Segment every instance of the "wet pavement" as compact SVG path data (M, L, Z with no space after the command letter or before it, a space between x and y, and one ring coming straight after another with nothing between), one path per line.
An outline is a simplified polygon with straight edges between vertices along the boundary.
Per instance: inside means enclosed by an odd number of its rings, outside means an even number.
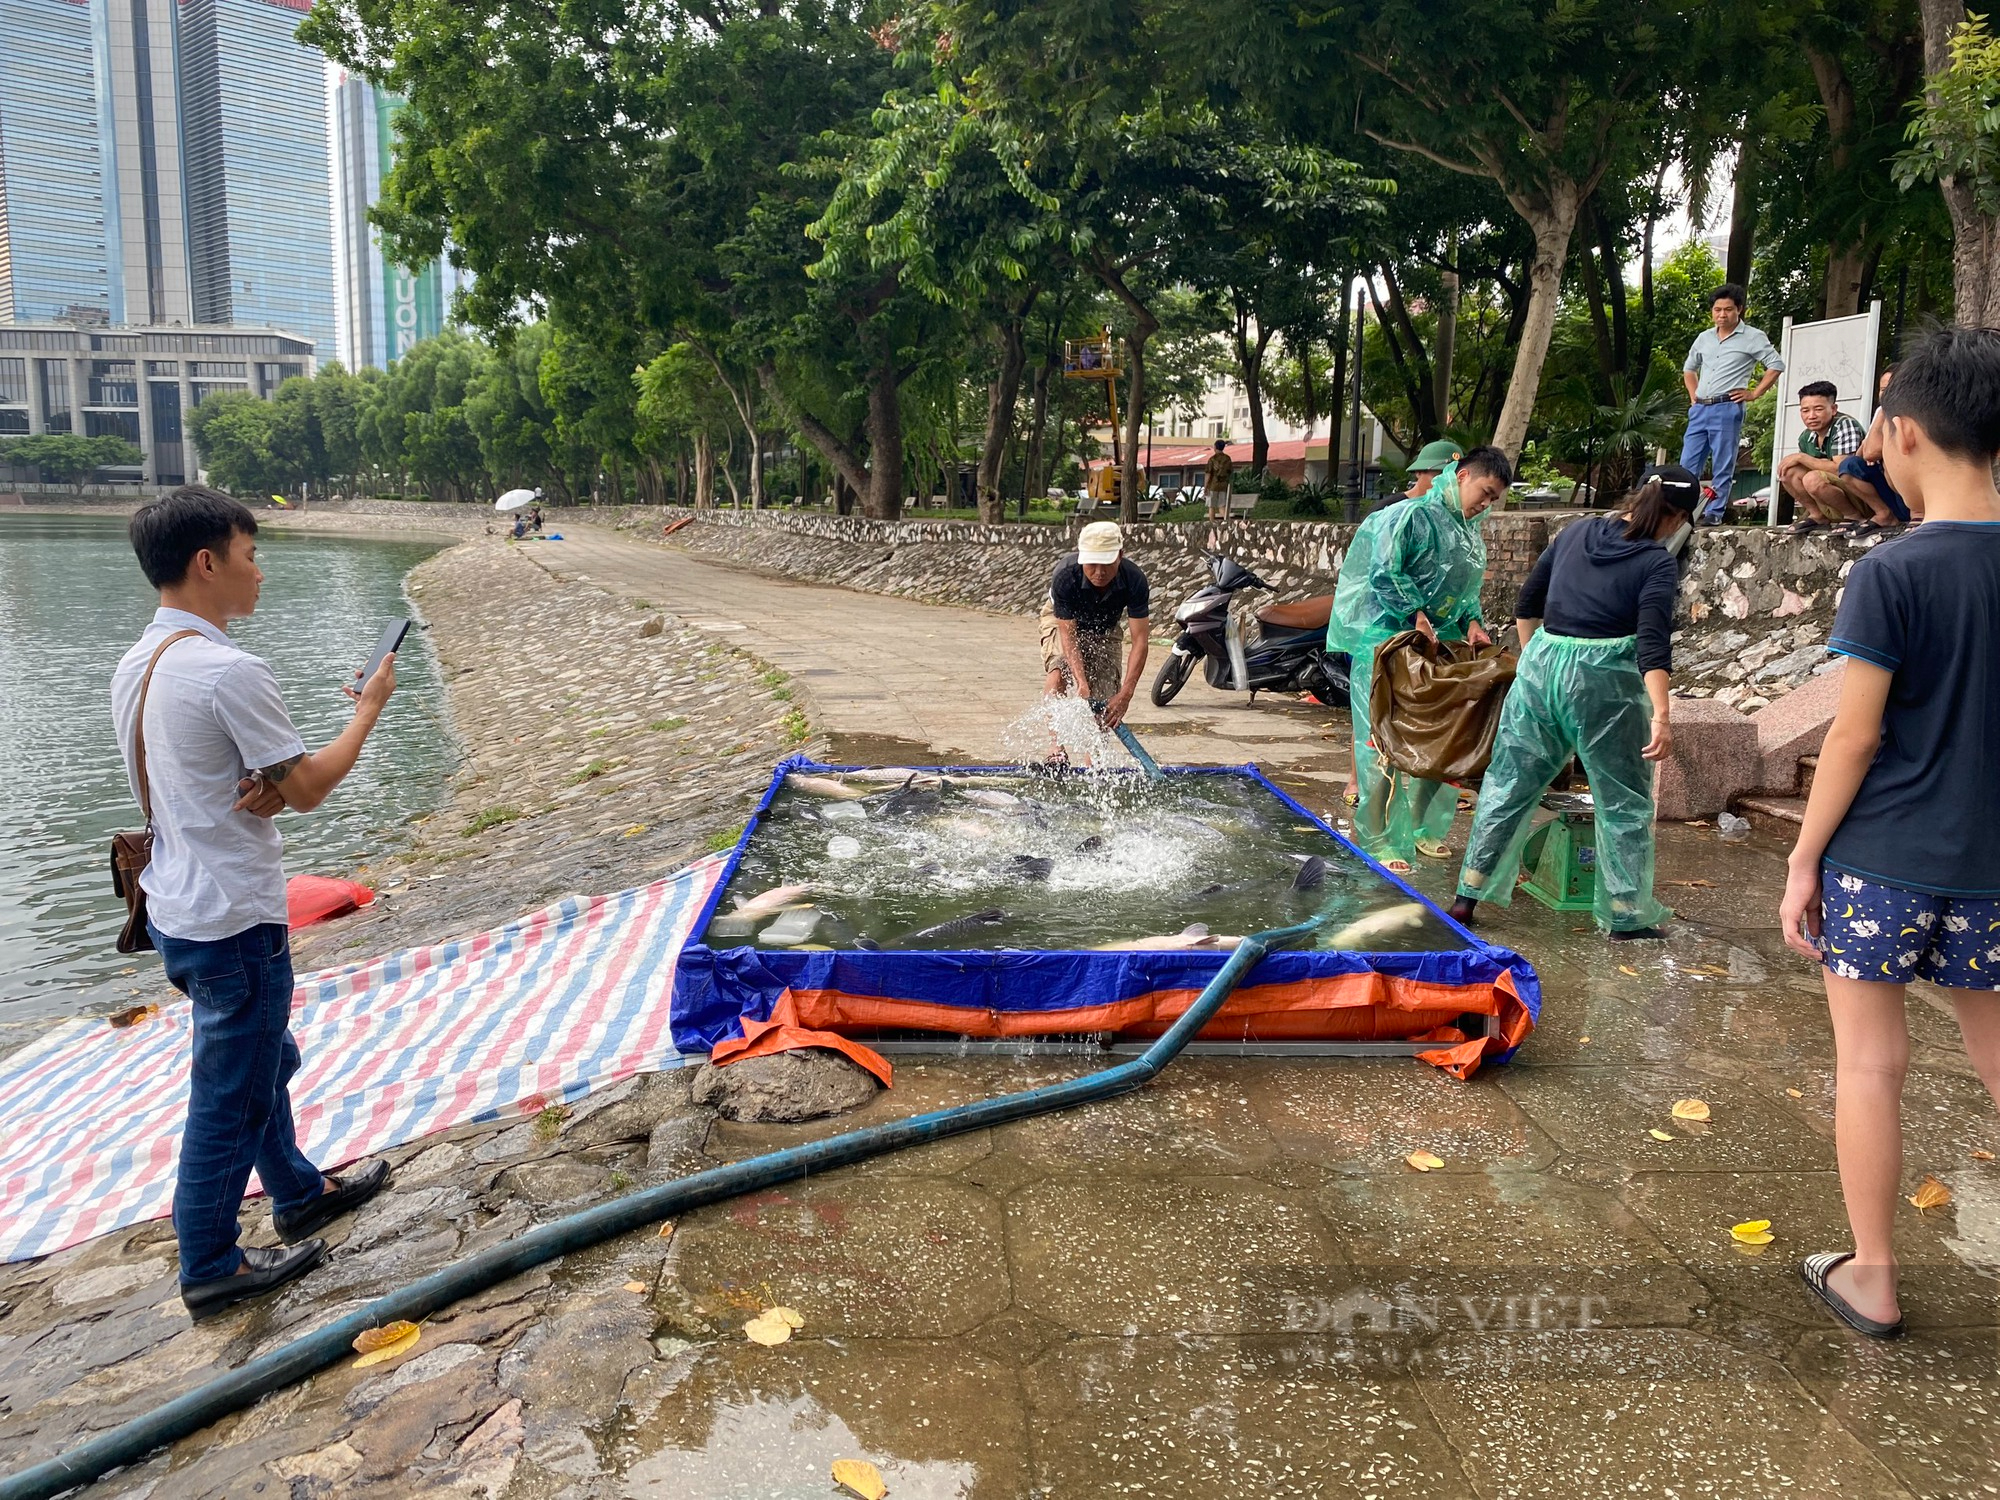
M369 1370L342 1364L89 1491L119 1497L452 1495L528 1500L830 1497L835 1459L872 1460L895 1500L917 1497L1195 1497L1968 1496L2000 1494L2000 1163L2000 1121L1961 1053L1939 992L1912 987L1906 1190L1933 1173L1954 1195L1942 1209L1899 1211L1909 1338L1881 1347L1847 1336L1811 1304L1795 1273L1803 1255L1846 1244L1832 1145L1832 1048L1815 971L1785 951L1774 926L1785 850L1763 837L1725 846L1708 827L1661 828L1660 891L1681 913L1666 943L1605 945L1579 916L1522 903L1482 914L1484 933L1532 958L1546 988L1541 1023L1511 1063L1462 1084L1412 1061L1200 1056L1178 1061L1138 1095L970 1134L687 1214L665 1240L649 1229L569 1257L436 1315L410 1353ZM896 1086L853 1113L798 1126L730 1123L689 1105L685 1074L660 1075L586 1101L572 1114L402 1149L395 1190L333 1230L334 1259L300 1291L192 1329L173 1294L170 1230L148 1224L0 1276L0 1454L36 1460L405 1280L558 1214L703 1167L1069 1076L1103 1062L1078 1055L897 1056ZM1314 810L1337 812L1338 716L1262 705L1237 717L1313 736L1314 756L1278 778ZM803 1326L776 1348L748 1341L741 1325L772 1305L796 1309ZM907 762L929 745L835 737L833 758ZM1769 1218L1775 1243L1739 1247L1731 1224ZM1424 863L1416 883L1442 897L1456 867ZM1672 1117L1684 1098L1707 1101L1705 1123ZM1443 1159L1430 1173L1405 1163L1419 1149Z

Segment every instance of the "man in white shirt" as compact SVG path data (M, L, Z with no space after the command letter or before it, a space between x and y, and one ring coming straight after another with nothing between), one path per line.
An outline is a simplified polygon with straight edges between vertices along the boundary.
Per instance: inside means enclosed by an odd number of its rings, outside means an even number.
M1713 327L1696 337L1684 362L1684 382L1691 404L1680 464L1700 480L1705 463L1712 464L1712 498L1704 505L1699 519L1717 525L1725 518L1738 455L1746 407L1771 388L1785 364L1762 331L1742 322L1746 296L1740 285L1724 284L1710 293L1709 304ZM1752 384L1752 374L1761 364L1764 373Z
M174 1203L183 1302L197 1321L300 1276L320 1260L326 1245L310 1233L377 1193L387 1180L387 1163L377 1161L343 1178L324 1175L298 1150L287 1086L302 1060L288 1029L293 988L280 834L271 819L283 808L310 811L351 769L395 686L392 656L358 692L348 728L324 749L307 754L267 664L232 644L225 626L254 612L263 578L255 560L257 523L248 508L215 490L187 485L133 515L129 534L142 569L161 597L155 619L113 673L112 708L134 798L151 806L153 853L141 882L148 902L147 928L172 983L192 1000L192 1084ZM237 1217L253 1165L271 1198L282 1249L239 1248ZM143 762L134 755L143 726Z

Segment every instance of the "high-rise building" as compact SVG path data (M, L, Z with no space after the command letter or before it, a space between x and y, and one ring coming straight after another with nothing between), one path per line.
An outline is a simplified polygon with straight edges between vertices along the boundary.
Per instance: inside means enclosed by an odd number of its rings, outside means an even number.
M112 305L106 234L106 207L94 80L92 13L87 0L0 0L0 322L69 318L108 320Z
M187 323L194 319L183 173L180 74L175 0L93 0L94 80L104 187L107 250L111 283L110 316L114 324Z
M202 323L270 326L303 336L325 351L335 343L335 298L324 60L294 36L311 0L184 0L180 7L181 83L194 318Z
M402 102L363 79L341 73L331 83L332 97L336 281L339 286L337 340L338 357L350 368L384 367L421 339L436 335L443 328L449 299L456 289L456 275L442 257L415 273L386 261L368 212L381 196L382 180L393 160L393 112Z

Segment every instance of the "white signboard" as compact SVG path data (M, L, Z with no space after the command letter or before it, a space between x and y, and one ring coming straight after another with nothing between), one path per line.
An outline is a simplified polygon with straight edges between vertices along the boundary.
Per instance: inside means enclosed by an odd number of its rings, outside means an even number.
M1776 525L1782 494L1776 477L1779 460L1797 449L1798 435L1803 429L1796 392L1805 385L1826 379L1836 384L1839 408L1866 427L1872 419L1882 306L1878 299L1862 314L1817 322L1796 324L1789 318L1784 323L1781 351L1785 366L1776 387L1778 405L1770 468L1771 478L1768 523Z

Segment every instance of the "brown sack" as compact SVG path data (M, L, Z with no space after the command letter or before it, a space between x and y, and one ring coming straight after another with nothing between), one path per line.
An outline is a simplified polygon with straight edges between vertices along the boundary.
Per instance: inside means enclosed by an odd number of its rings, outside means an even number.
M155 947L148 929L146 895L140 880L150 861L153 844L153 821L144 737L144 714L152 677L162 655L172 644L200 634L191 628L168 636L153 653L143 678L136 705L133 760L134 778L146 824L144 831L115 833L111 842L110 867L114 894L126 903L127 916L114 946L121 955L149 951Z
M1482 776L1492 754L1502 705L1515 674L1517 659L1497 644L1476 648L1462 641L1431 641L1415 630L1394 636L1377 647L1370 705L1374 742L1383 757L1400 770L1435 781L1461 781Z

